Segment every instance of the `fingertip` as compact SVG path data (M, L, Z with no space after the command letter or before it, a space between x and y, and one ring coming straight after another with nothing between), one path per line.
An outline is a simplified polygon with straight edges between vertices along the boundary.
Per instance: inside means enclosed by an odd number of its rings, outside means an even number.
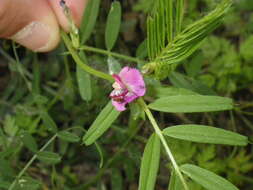
M48 3L44 0L36 0L36 2L32 0L28 0L24 1L16 0L8 1L10 0L3 0L8 3L5 4L4 10L9 10L2 13L0 21L0 37L11 39L20 44L34 51L39 52L44 52L49 51L56 47L59 42L59 28L57 20L51 8Z
M56 23L56 18L53 19L49 17L47 17L43 19L42 23L45 23L47 29L46 29L48 33L48 36L44 38L45 42L44 45L40 46L41 47L34 49L36 48L32 49L37 52L47 52L53 50L59 44L60 38L59 27L57 21ZM38 35L37 38L39 37Z
M51 23L53 22L49 19L45 19L45 18L42 20L35 20L29 23L12 36L10 38L16 42L36 52L46 52L51 50L55 48L59 42L59 29L57 25L57 23Z

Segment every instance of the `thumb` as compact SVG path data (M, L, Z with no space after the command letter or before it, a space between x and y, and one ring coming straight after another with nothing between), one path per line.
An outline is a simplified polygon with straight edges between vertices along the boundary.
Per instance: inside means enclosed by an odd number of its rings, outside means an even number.
M24 0L1 0L0 5L0 37L11 39L24 46L34 51L42 52L49 51L57 45L59 41L59 28L55 17L47 1L43 0Z

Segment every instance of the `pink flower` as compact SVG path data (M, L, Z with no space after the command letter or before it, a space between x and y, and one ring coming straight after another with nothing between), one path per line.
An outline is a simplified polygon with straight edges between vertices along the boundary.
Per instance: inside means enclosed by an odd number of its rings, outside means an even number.
M112 75L115 80L115 81L112 86L113 86L114 90L110 93L110 97L112 98L112 103L117 110L119 111L123 111L126 109L125 106L126 104L131 102L137 98L144 95L146 91L145 84L143 78L141 74L137 69L128 67L124 67L120 72L118 75L114 74Z

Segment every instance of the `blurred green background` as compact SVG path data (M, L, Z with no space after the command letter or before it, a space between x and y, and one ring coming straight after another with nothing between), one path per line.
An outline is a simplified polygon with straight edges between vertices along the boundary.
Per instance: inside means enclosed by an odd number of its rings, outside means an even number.
M29 146L21 136L26 131L34 137L38 146L41 147L54 135L41 120L40 112L48 109L48 113L61 130L74 127L73 132L82 137L83 131L78 128L87 129L107 102L112 86L108 83L92 76L92 99L88 102L82 100L78 92L75 69L75 65L71 59L66 56L63 43L53 52L42 54L36 54L21 47L17 48L18 59L14 52L10 41L1 40L0 57L0 189L6 189L33 155L32 146L29 140ZM188 123L208 124L238 132L252 139L253 125L253 14L253 0L234 0L234 5L227 14L222 25L211 34L203 43L200 49L177 68L177 75L182 79L180 82L173 80L173 76L164 80L161 84L168 86L172 84L177 87L198 91L198 85L204 86L218 95L232 97L236 103L236 109L232 112L226 112L207 114L154 114L162 127L179 124ZM86 189L111 190L136 190L138 186L139 168L143 149L148 137L152 130L148 123L140 119L134 120L135 109L131 107L131 111L124 112L105 135L98 141L98 147L94 146L87 147L79 143L70 143L60 139L56 139L47 150L57 152L61 157L61 162L55 165L51 165L37 159L28 170L24 176L21 189L80 190ZM252 145L245 148L199 144L169 139L169 143L179 163L195 163L201 167L206 168L228 179L242 190L253 190L253 166ZM152 9L155 0L122 0L122 22L120 36L113 51L146 59L145 48L141 55L136 49L146 37L146 16ZM219 0L185 0L185 26L202 17L215 7ZM104 49L104 34L106 19L112 1L102 0L99 15L93 35L88 41L88 45ZM170 165L163 157L156 186L157 190L167 189ZM87 52L87 58L90 66L108 73L107 57ZM148 96L157 93L153 88L161 83L150 79ZM203 190L199 185L189 182L192 190ZM134 66L133 63L116 60L122 65ZM138 135L131 136L132 131L138 129Z

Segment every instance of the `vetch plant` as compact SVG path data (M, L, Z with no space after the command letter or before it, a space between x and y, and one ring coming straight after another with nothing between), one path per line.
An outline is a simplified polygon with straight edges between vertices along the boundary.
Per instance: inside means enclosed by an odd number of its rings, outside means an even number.
M247 137L234 132L207 125L191 124L184 124L160 128L158 120L151 110L167 113L185 113L226 111L234 109L234 104L231 98L217 96L205 88L200 91L180 90L179 88L161 87L164 93L160 95L156 94L151 97L144 96L150 85L157 90L158 88L149 81L155 81L161 84L161 80L173 76L178 80L182 79L175 71L178 65L195 52L207 35L218 27L227 11L232 4L231 0L224 0L218 4L215 10L189 26L183 26L184 0L157 0L156 5L151 15L147 19L147 34L146 45L149 59L141 59L112 52L119 33L121 20L121 4L117 1L113 2L106 22L105 39L106 50L88 46L86 44L92 32L97 18L100 0L90 0L85 12L83 22L79 34L73 24L68 8L62 3L71 27L70 35L61 32L62 39L68 52L76 63L76 74L80 95L84 101L92 100L91 76L100 78L112 85L113 89L109 95L107 104L98 115L87 131L85 131L82 141L86 146L95 143L99 152L99 147L96 142L112 125L115 120L120 117L121 113L129 108L128 104L134 105L137 110L137 118L145 119L144 112L151 125L153 132L147 140L141 161L138 190L154 190L156 183L161 157L166 156L169 163L168 170L170 170L168 188L170 190L190 190L189 181L192 180L208 190L239 190L233 184L213 172L190 163L179 164L168 143L168 137L188 141L200 143L219 144L235 146L245 146L249 143ZM79 142L80 137L68 130L59 131L58 127L48 113L46 108L41 105L38 100L37 104L44 110L40 114L40 118L54 135L41 149L28 143L25 139L34 139L28 134L24 134L24 144L35 154L20 173L8 189L12 190L19 182L26 170L36 158L52 164L58 163L61 159L59 155L44 149L57 138L70 142ZM88 63L87 54L89 52L106 55L108 60L109 73L97 70ZM136 63L136 67L125 66L121 69L121 64L114 62L114 58L125 60L132 63ZM84 185L84 189L90 187L95 180L88 184ZM139 131L135 129L130 139ZM148 78L145 85L143 77ZM99 175L103 175L103 166Z

